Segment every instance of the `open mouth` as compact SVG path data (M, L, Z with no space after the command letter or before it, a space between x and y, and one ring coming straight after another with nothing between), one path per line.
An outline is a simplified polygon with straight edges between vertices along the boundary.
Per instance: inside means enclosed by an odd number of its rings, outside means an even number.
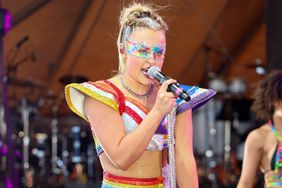
M143 74L146 75L148 75L148 69L141 69Z
M148 71L150 67L146 67L148 68L142 68L141 71L143 74L144 75L148 78L149 78L148 73Z

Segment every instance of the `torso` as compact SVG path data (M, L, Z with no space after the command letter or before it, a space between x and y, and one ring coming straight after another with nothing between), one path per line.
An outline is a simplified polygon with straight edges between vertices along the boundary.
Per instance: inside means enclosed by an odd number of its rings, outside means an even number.
M272 130L270 125L267 124L258 129L261 138L264 138L260 140L259 140L262 150L262 154L260 162L260 168L263 173L264 173L264 177L265 181L266 181L274 175L274 171L271 166L271 164L273 156L274 155L276 154L275 151L277 143L277 139L276 139L274 134Z
M167 152L157 151L145 151L142 155L128 170L124 171L120 169L116 168L106 155L107 154L103 153L99 156L104 171L119 176L129 177L142 178L147 178L158 177L162 175L162 166L164 157L162 155Z
M128 170L124 171L115 167L111 161L109 159L105 153L102 153L99 157L104 171L118 176L130 177L141 178L147 178L158 177L162 175L162 169L163 165L167 164L167 151L166 149L162 151L145 151L140 157ZM152 94L149 98L144 100L144 99L135 98L126 92L122 87L118 78L116 77L112 77L114 78L109 79L109 81L119 88L124 94L125 96L133 99L137 101L141 104L149 111L152 109L156 96L157 92L152 93ZM155 89L156 92L159 89Z

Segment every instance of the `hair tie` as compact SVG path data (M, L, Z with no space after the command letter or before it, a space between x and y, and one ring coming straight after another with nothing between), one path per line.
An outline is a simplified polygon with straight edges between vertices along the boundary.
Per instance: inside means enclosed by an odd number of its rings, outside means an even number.
M137 18L141 18L150 17L151 15L152 14L148 11L145 11L141 12L142 13L138 16L137 17Z

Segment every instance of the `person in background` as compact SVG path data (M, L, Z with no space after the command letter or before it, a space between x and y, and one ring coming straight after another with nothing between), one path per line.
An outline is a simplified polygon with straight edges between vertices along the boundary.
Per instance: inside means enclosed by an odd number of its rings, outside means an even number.
M246 140L245 145L243 162L242 173L237 188L252 188L256 179L257 171L260 169L264 174L265 187L269 188L282 187L282 116L282 70L275 70L265 77L258 85L254 93L254 101L251 109L256 112L258 118L267 121L264 125L250 132Z
M120 29L117 44L119 56L119 73L111 78L94 82L74 83L66 86L66 99L69 106L73 111L89 122L95 142L96 150L103 168L103 178L102 187L168 187L171 180L168 172L173 172L168 167L168 133L167 129L170 119L166 116L170 114L176 118L175 125L175 158L176 181L180 188L187 187L191 188L198 187L198 180L192 142L192 109L200 106L215 95L215 91L189 86L185 86L192 98L188 102L178 99L176 95L168 91L168 86L176 81L170 78L160 85L153 79L148 77L148 71L150 67L155 66L162 69L166 50L166 34L168 27L157 11L152 5L133 3L122 10L120 18Z

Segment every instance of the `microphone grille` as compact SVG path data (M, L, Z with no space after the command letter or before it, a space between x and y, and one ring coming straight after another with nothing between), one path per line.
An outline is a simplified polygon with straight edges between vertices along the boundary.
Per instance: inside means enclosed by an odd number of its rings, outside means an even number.
M156 66L153 66L149 68L148 71L148 76L153 79L154 78L154 74L159 71L160 71L160 68Z

